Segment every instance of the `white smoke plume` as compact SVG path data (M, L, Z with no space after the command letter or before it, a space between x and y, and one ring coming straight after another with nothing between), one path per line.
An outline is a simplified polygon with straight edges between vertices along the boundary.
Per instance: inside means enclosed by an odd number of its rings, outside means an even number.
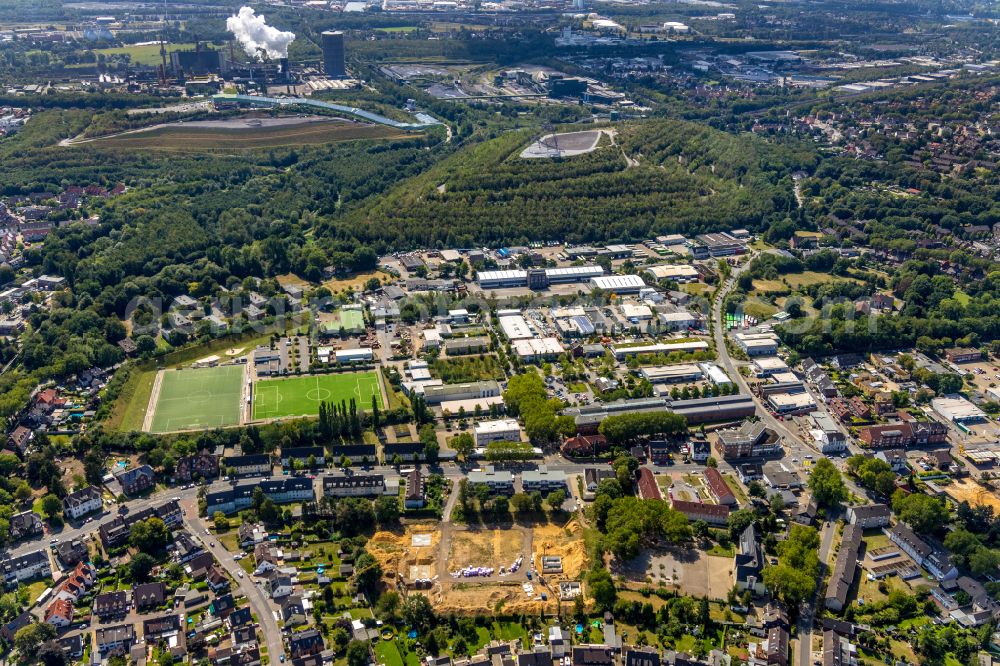
M266 54L268 58L275 59L287 57L288 46L296 38L294 33L280 30L267 24L264 15L257 16L252 8L244 6L239 9L238 14L227 19L227 28L236 38L250 56L255 59L261 59L262 52Z

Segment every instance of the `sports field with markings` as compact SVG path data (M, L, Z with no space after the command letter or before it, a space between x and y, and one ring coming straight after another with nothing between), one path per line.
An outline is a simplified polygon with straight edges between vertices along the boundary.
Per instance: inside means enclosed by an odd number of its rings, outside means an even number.
M156 433L204 429L240 424L241 396L245 365L227 365L216 367L163 371L153 394L155 405L149 431Z
M370 410L373 394L381 408L385 405L376 373L364 372L280 378L257 381L254 385L253 408L253 419L258 420L300 416L318 416L320 402L329 402L338 404L342 401L348 402L354 398L360 410Z

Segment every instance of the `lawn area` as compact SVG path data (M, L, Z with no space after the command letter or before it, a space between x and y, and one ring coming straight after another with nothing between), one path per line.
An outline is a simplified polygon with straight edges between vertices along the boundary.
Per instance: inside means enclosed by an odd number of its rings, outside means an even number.
M133 366L129 371L129 375L114 404L106 425L110 429L124 432L141 430L146 415L153 386L157 372L152 369L143 370Z
M790 291L789 287L780 280L776 279L755 279L752 284L754 292L769 294L786 294Z
M377 375L373 372L294 377L257 381L254 386L253 407L253 419L265 419L295 416L317 416L321 402L332 402L337 404L355 399L360 410L371 410L372 395L376 395L379 406L384 407Z
M780 310L777 307L756 296L750 296L744 301L743 306L744 313L761 321L768 319Z
M377 663L386 666L406 666L406 663L400 653L396 640L387 641L379 640L374 647ZM419 659L413 654L413 664L419 663Z
M228 531L216 534L218 541L228 550L234 553L241 550L238 541L238 530L231 527Z
M115 55L129 55L132 64L138 64L150 66L158 65L161 61L160 44L147 44L145 45L133 45L121 47L115 47L96 49L95 53L108 56ZM195 44L170 44L164 45L168 55L174 51L191 50L195 48Z
M45 580L37 581L31 583L27 586L28 594L28 603L33 605L48 586Z
M245 368L242 364L209 368L196 368L164 372L155 408L151 430L156 433L237 425L240 421L242 384Z
M334 278L323 282L322 285L328 288L331 292L336 293L345 290L359 291L364 289L365 283L374 277L384 284L390 282L393 278L391 275L382 271L374 271L372 272L366 272L340 278ZM387 32L393 29L380 29Z
M735 556L735 548L732 546L725 548L716 543L707 551L707 555L711 555L730 558Z

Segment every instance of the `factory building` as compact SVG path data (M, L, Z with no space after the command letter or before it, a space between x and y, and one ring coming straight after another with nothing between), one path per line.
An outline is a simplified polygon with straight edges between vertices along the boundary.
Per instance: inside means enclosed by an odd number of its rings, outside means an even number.
M328 78L346 78L347 74L345 60L344 33L339 31L324 31L321 35L321 46L323 58L324 72Z

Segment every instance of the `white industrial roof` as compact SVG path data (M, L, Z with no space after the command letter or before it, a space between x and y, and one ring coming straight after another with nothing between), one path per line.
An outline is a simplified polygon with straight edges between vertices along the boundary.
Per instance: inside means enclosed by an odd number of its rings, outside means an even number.
M474 431L478 434L484 434L503 433L513 431L519 431L519 426L517 421L513 419L502 419L498 420L477 422L474 426Z
M561 354L565 349L557 339L553 337L548 337L544 338L538 338L515 340L512 344L516 353L522 357L529 357L552 354Z
M477 282L502 280L527 279L527 272L523 270L497 270L495 271L483 271L477 272Z
M499 323L504 334L509 340L514 340L525 339L534 337L534 334L525 318L519 315L506 315L499 318Z
M649 266L645 271L657 279L695 278L699 276L698 271L691 265L668 265Z
M600 266L595 265L593 266L572 266L566 267L545 269L546 275L550 278L564 276L600 276L604 274L604 269Z
M646 284L640 276L634 275L614 275L612 276L599 276L591 279L591 284L597 288L608 291L612 291L622 289L638 289L646 286Z

